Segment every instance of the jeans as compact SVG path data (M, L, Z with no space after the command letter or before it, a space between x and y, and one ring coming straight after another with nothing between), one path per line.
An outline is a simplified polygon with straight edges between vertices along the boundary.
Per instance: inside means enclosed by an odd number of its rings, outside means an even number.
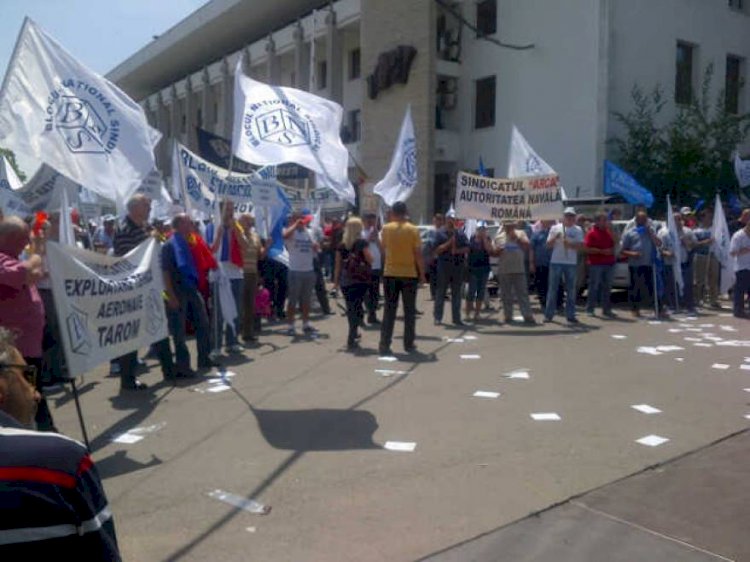
M629 266L630 276L630 284L628 292L628 298L631 310L637 311L642 304L654 303L655 286L654 288L654 275L652 266L636 266L638 267ZM659 308L662 309L662 303L659 303Z
M520 312L525 321L533 321L533 315L529 299L527 277L525 273L501 273L497 276L499 281L505 321L507 323L511 322L513 318L513 307L514 297L518 300Z
M363 320L363 300L369 285L365 283L358 283L340 287L345 299L348 324L348 332L347 345L350 346L355 343L358 329Z
M391 345L398 306L399 295L401 295L404 311L404 348L408 350L414 347L416 319L416 299L418 283L417 278L383 277L385 301L379 348L382 353L389 350Z
M442 322L443 316L446 292L449 285L451 292L451 301L452 323L459 323L461 320L461 292L463 281L463 274L464 270L463 266L452 264L438 264L438 277L436 295L434 303L434 320Z
M365 302L369 320L372 321L376 320L376 314L380 297L381 270L373 270L371 276L371 281L367 286L365 297Z
M604 314L611 314L611 291L615 265L589 265L589 277L587 307L587 312L593 313L598 303L601 307Z
M237 317L232 326L224 326L223 315L220 304L216 308L216 312L217 324L214 329L217 335L214 347L217 350L221 349L222 339L224 339L226 347L230 347L238 344L238 339L241 322L242 310L243 279L230 279L231 289L237 310ZM215 295L215 301L218 305L218 295ZM218 289L215 284L214 290ZM224 334L224 338L222 338L222 334Z
M733 291L733 315L737 317L746 317L747 313L745 311L744 302L750 293L750 270L745 269L736 272L736 280Z
M557 295L559 288L561 279L564 279L566 291L566 304L565 311L567 320L574 320L576 315L576 292L575 294L577 264L550 264L549 269L549 279L547 296L544 315L546 319L550 320L554 317L557 306Z
M178 309L167 308L167 315L169 332L174 341L175 349L175 360L177 373L186 373L190 371L190 355L186 343L186 322L189 317L194 326L198 355L198 368L209 365L210 339L210 333L209 322L204 301L198 290L176 294L180 305Z

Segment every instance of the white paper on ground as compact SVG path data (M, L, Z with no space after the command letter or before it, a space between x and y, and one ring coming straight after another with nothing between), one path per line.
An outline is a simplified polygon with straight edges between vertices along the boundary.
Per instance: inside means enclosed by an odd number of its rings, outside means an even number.
M486 391L476 391L473 395L473 397L494 399L499 397L500 393L498 392Z
M466 339L462 338L444 338L444 341L448 343L464 343Z
M132 444L138 442L144 438L143 436L134 434L129 432L126 432L112 439L112 442L119 443L128 444Z
M216 393L217 393L229 390L232 388L230 385L224 384L215 384L206 389L207 392Z
M700 342L702 341L701 338L689 337L685 337L684 339L685 341L694 342Z
M166 422L161 422L153 425L137 427L132 429L127 432L136 435L145 435L157 432L166 426Z
M700 328L688 328L684 331L697 333L702 332L702 329Z
M648 321L648 324L651 325L658 325L662 324L662 321L656 320L655 320Z
M743 390L746 392L750 393L750 388L744 388Z
M744 417L749 420L750 420L750 414L746 414Z
M671 328L673 329L669 329L668 332L673 333L680 333L684 331L681 329Z
M731 326L727 325L722 325L718 327L720 328L720 329L727 332L736 332L739 331L735 328Z
M679 362L683 362L684 360L685 359L681 357L678 357L674 359Z
M560 421L561 417L556 413L551 412L547 413L531 413L530 415L533 420L538 421Z
M714 369L721 370L725 370L729 369L730 365L727 364L715 363L710 366Z
M387 441L384 445L385 449L393 451L406 452L413 452L416 447L416 442Z
M730 313L720 313L716 316L723 317L730 317L733 315Z
M528 371L524 370L515 370L517 371L512 371L503 375L507 378L514 379L529 379L530 377Z
M619 340L623 340L628 338L627 337L626 335L618 334L613 334L612 333L611 338Z
M405 375L406 371L399 370L379 369L375 369L374 372L384 377L389 377L395 375Z
M693 346L698 347L713 347L713 344L709 343L694 343Z
M662 355L662 352L657 350L655 347L643 346L637 348L637 352L640 353L652 355L656 356L658 355Z
M397 361L397 358L393 356L381 356L377 358L379 361L388 362L393 362Z
M703 324L697 325L701 328L712 328L716 325L715 324L707 323L708 324Z
M705 334L704 339L715 342L719 342L723 341L723 338L716 336L712 336L706 335Z
M640 404L638 405L631 405L631 409L632 408L636 410L645 414L657 414L663 412L656 408L646 404Z
M271 507L261 504L255 500L246 498L217 489L208 493L208 496L243 510L254 514L265 515L271 511Z
M477 336L471 335L466 335L465 334L464 339L468 341L476 340L478 339Z
M235 377L236 373L232 371L217 371L212 372L211 376L207 380L212 383L219 382L225 379Z
M639 439L635 442L648 446L655 447L660 445L669 441L669 439L656 435L649 435Z
M686 349L684 348L679 346L673 345L662 345L656 347L656 350L661 352L665 352L680 351Z
M750 364L741 364L740 367L741 370L749 370L750 372Z
M466 360L473 360L480 359L482 355L476 354L462 354L461 353L460 358Z

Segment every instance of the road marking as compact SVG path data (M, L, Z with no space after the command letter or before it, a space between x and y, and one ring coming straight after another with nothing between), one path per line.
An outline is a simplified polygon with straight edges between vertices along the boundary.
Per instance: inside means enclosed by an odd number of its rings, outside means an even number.
M384 448L388 450L400 452L413 452L416 447L416 442L387 441L384 445Z
M667 438L652 434L641 438L636 440L637 443L648 446L655 447L664 444L670 440Z
M473 397L482 398L495 399L499 397L500 396L500 392L484 391L476 391L473 395Z
M531 418L536 421L560 421L561 418L558 413L551 412L547 413L534 413L530 414Z
M662 411L656 408L646 404L640 404L638 405L631 405L631 409L632 408L642 413L647 414L655 414L662 413Z

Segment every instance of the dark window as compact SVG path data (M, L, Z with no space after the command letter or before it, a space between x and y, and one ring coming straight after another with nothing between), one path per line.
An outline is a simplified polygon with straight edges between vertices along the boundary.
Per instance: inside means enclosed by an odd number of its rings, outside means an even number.
M693 74L694 56L695 46L686 43L678 42L676 54L675 100L676 104L690 104L693 99Z
M483 128L495 126L495 116L496 78L493 76L476 80L475 111L475 128L479 129Z
M496 33L497 29L497 0L482 0L477 3L477 14L476 25L478 32L478 36L491 35Z
M740 105L740 94L742 87L742 72L743 60L738 57L729 55L726 59L725 94L726 96L726 108L727 112L735 114L739 113Z
M728 6L732 9L740 11L744 11L744 4L745 4L744 0L728 0Z
M322 61L318 63L317 89L325 89L327 86L327 61Z
M351 80L358 79L361 74L361 50L358 48L351 51L349 55L349 79Z

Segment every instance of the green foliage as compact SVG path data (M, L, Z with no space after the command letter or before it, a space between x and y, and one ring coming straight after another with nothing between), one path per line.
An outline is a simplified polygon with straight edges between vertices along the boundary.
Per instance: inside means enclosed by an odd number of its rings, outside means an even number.
M0 147L0 156L6 157L6 159L14 170L19 179L23 182L25 182L27 178L25 174L19 167L16 161L15 156L12 150L6 149Z
M614 112L614 119L624 127L623 136L609 140L616 148L616 162L654 193L657 210L666 206L666 194L670 195L674 205L691 204L698 199L711 200L716 192L736 192L736 183L731 160L736 147L744 141L750 131L750 113L733 114L726 111L725 92L720 90L712 104L710 93L714 70L712 64L705 70L699 91L690 104L677 106L675 116L667 123L659 126L663 111L667 105L662 88L658 84L648 95L636 84L631 93L632 107L628 113Z

